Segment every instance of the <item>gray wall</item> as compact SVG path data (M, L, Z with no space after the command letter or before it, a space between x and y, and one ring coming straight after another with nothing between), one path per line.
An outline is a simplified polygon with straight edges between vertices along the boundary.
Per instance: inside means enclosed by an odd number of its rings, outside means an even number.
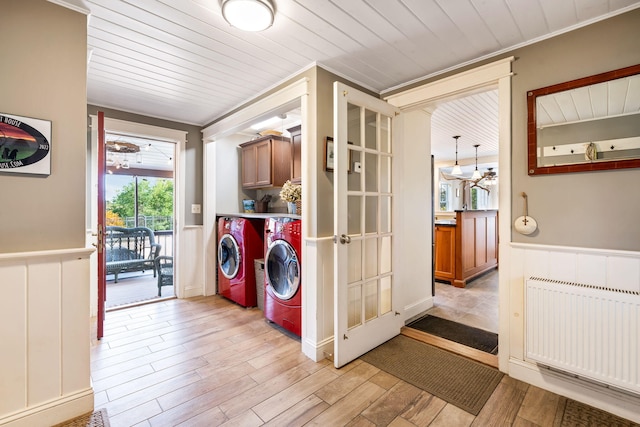
M187 141L185 151L185 186L186 192L184 200L185 206L185 225L203 225L202 214L191 214L191 204L202 204L203 182L202 162L203 154L201 127L193 125L186 124L130 113L92 105L87 105L87 111L88 115L96 115L98 110L104 111L105 117L178 130L187 131Z
M640 251L640 191L637 186L640 181L640 169L589 172L529 177L527 171L527 91L640 63L640 8L632 11L517 50L508 52L433 78L417 81L405 87L383 94L387 96L453 75L499 59L514 56L512 86L512 192L511 196L512 210L511 223L523 213L524 204L520 193L526 192L529 200L529 214L538 222L538 231L528 236L520 235L512 228L512 242Z
M85 230L86 108L86 16L46 1L38 0L3 0L0 36L4 46L4 53L0 86L0 112L52 121L51 156L51 174L47 177L0 173L0 253L85 247Z
M534 235L526 236L513 232L513 241L542 244L640 251L640 169L575 173L543 176L527 176L527 91L640 63L640 10L636 10L512 52L518 59L513 63L512 98L512 206L514 219L522 214L523 204L522 191L526 192L529 200L529 213L538 223L539 230Z

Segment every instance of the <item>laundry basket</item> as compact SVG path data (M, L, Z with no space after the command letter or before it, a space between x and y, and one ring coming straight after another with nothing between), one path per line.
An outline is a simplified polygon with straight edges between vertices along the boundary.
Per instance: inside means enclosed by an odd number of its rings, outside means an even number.
M257 305L260 310L264 310L264 290L265 286L264 281L264 259L256 259L254 261L255 275L256 287Z

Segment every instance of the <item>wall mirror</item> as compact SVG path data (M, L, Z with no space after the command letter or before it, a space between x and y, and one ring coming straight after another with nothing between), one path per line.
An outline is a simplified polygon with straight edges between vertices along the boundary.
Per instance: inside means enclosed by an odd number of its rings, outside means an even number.
M640 167L640 64L535 90L528 92L528 175L537 175Z

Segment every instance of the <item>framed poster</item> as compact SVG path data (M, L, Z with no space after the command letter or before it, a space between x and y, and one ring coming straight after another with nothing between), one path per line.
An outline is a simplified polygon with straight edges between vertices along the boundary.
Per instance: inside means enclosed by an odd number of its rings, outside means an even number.
M333 172L334 168L334 155L335 157L334 148L334 141L332 137L327 136L325 140L324 166L325 171ZM348 163L348 173L352 173L352 150L348 150L348 154L349 158ZM352 142L348 142L348 144L353 144Z
M332 172L334 168L334 143L332 137L326 137L325 144L324 166L324 170Z
M0 173L16 173L42 175L50 175L51 161L51 121L0 113Z

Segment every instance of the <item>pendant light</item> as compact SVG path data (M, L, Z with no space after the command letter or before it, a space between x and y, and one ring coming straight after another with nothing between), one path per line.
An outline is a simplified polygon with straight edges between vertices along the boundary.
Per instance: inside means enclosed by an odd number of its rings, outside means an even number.
M271 0L222 0L221 7L223 17L230 25L241 30L255 32L262 31L270 27L273 23L275 10Z
M455 156L455 164L451 172L452 175L462 175L462 171L460 166L459 166L457 157L458 153L458 138L460 138L460 136L458 135L453 137L455 140L456 147Z
M497 182L497 173L493 171L493 167L488 167L490 168L487 168L486 176L485 185L490 186L495 185Z
M480 180L482 177L481 173L478 170L478 159L477 155L479 144L476 144L474 145L475 149L475 170L473 174L471 179L475 181Z

